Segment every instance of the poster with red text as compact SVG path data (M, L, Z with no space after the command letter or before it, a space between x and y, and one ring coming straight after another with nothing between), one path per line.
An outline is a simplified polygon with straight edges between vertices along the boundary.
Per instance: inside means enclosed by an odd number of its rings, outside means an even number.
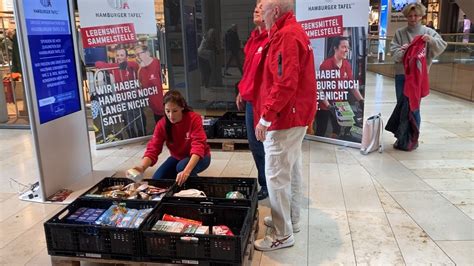
M366 41L368 30L369 0L352 1L344 0L296 0L296 17L310 39L314 52L317 92L318 110L311 129L315 136L337 144L356 143L361 143L365 95L366 73Z
M78 0L78 4L80 23L80 37L83 50L83 77L87 82L86 86L90 96L90 107L92 115L97 147L120 143L122 141L141 138L152 134L156 122L164 115L163 104L162 70L159 53L160 49L157 34L154 0Z

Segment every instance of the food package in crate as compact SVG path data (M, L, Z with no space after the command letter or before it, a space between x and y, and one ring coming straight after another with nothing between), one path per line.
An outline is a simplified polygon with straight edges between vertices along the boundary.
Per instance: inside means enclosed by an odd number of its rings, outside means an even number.
M154 200L160 200L165 193L169 191L169 187L165 188L149 185L148 182L139 182L133 183L133 182L126 185L117 185L106 187L101 191L94 191L89 193L85 195L86 197L101 198L124 199L131 199Z
M100 225L116 227L123 228L138 228L144 220L147 215L151 212L152 208L136 210L138 209L130 209L125 207L125 204L122 203L118 204L114 204L101 215L95 222L96 225Z
M245 116L235 112L227 112L217 121L216 125L216 129L217 137L222 138L239 139L243 139L247 138L247 131L245 121Z

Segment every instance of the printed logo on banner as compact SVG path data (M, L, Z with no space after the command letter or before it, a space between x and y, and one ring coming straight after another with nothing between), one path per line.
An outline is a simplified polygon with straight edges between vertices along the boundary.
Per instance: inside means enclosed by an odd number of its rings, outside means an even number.
M109 6L117 10L130 9L128 2L128 0L108 0L108 2Z
M48 7L52 7L52 3L51 0L41 0L40 2L42 6L46 8Z
M133 43L137 41L134 24L130 23L123 23L125 24L109 25L93 27L88 27L82 28L81 32L83 43L84 48L97 47L114 44L118 44Z
M330 17L320 18L312 20L300 21L301 26L305 31L310 39L323 38L334 36L341 36L343 33L343 16L334 16Z

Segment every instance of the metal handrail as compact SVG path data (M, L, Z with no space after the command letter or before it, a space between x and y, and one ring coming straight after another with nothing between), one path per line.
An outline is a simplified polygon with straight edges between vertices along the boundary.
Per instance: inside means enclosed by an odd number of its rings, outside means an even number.
M474 35L474 33L440 33L441 36L457 36Z
M454 42L447 42L448 45L459 46L474 46L474 43L471 42L471 43Z
M459 46L474 46L474 43L472 42L467 43L461 42L447 42L448 45ZM382 37L371 36L367 37L367 40L388 40L390 41L394 38L390 37Z

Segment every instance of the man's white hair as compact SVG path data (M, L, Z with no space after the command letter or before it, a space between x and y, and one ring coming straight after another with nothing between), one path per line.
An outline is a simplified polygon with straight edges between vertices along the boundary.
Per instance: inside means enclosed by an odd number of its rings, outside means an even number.
M269 3L274 7L274 6L278 6L280 9L282 14L290 11L294 11L294 0L268 0Z

